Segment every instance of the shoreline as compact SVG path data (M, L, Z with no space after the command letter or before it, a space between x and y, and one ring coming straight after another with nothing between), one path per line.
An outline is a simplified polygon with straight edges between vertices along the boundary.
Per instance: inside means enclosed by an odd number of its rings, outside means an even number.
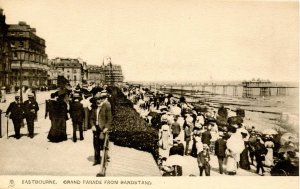
M279 107L269 104L274 102L272 102L267 99L247 99L239 97L228 96L216 95L194 95L186 93L178 93L174 92L172 93L175 98L180 98L181 95L186 97L187 102L194 104L205 104L208 108L213 109L217 111L220 106L223 105L228 109L228 116L235 116L236 109L240 108L246 111L246 116L245 114L244 122L245 126L249 127L254 126L258 131L262 131L265 129L271 128L277 130L281 132L290 132L294 133L299 137L298 125L292 125L284 122L283 117L284 113L291 113L284 111L280 111L281 109L285 109L289 110L288 107ZM298 114L292 114L290 115L296 115L298 120ZM252 108L246 108L250 106Z

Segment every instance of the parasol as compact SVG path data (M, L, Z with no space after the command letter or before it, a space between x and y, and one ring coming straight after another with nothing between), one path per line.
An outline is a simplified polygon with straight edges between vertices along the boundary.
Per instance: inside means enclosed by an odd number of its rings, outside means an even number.
M272 129L266 129L261 132L265 135L277 135L278 133L276 130Z
M289 151L293 151L292 152L296 150L297 149L293 146L289 145L285 145L283 146L279 149L278 153L285 153Z
M282 135L280 139L281 146L282 145L283 145L290 142L294 143L298 143L299 140L298 139L296 135L291 133L286 133Z

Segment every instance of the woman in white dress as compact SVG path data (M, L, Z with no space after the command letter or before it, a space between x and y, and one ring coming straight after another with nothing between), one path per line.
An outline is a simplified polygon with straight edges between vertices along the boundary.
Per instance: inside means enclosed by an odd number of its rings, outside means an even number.
M159 131L159 155L162 157L167 157L169 156L169 152L170 148L173 144L173 139L169 125L167 125L167 121L165 118L161 120L162 124L163 124L160 130Z
M236 131L234 128L233 133L227 141L226 145L227 147L226 153L227 157L226 166L227 173L231 175L235 175L237 171L238 163L240 160L240 155L242 151L243 151L245 147L243 139L241 133ZM237 126L235 126L233 127L237 128Z
M267 149L267 153L265 157L265 166L270 167L274 165L273 152L274 144L271 137L267 135L266 138L265 146Z

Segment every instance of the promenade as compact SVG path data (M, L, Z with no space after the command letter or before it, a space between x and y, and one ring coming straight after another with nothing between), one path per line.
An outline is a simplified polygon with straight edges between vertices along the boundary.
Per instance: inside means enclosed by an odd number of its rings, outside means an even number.
M9 139L6 135L6 132L2 133L2 138L0 138L0 175L40 175L63 176L90 176L95 177L100 170L100 166L92 166L94 160L93 141L92 130L84 131L84 141L78 140L75 144L72 140L72 125L71 120L67 120L67 128L68 140L60 143L53 143L48 141L47 136L50 129L50 119L44 119L45 109L45 105L43 102L47 99L51 92L41 92L37 93L37 101L39 102L40 110L38 113L38 120L35 124L35 135L33 139L27 137L27 126L21 129L22 137L18 140L12 137L14 134L12 122L9 122ZM129 148L116 146L111 143L108 153L111 158L107 168L107 176L160 176L158 168L151 154L133 149ZM199 171L196 158L185 156L185 158L188 163L184 168L184 175L187 176L193 175L198 177ZM229 176L218 174L218 162L216 156L211 155L211 176ZM237 176L258 176L255 172L255 168L253 165L249 171L238 169ZM2 103L1 106L5 108L13 97L11 94L8 98L8 103Z
M68 140L60 143L54 143L48 142L47 136L50 129L50 119L44 119L45 111L45 104L40 104L40 110L38 113L38 120L35 124L35 135L33 139L27 137L27 127L21 128L21 133L22 137L18 140L12 137L14 134L12 123L9 123L9 137L7 140L6 133L0 140L0 166L1 168L0 175L41 175L64 176L94 176L99 172L100 168L99 166L92 166L94 158L93 155L92 131L88 131L84 132L84 140L73 143L72 139L72 125L70 120L67 121L67 128ZM37 95L38 102L41 102L48 98L47 92L42 94Z

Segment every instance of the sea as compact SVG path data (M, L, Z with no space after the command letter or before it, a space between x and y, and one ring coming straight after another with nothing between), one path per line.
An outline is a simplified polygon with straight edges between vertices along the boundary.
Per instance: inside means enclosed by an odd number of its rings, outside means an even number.
M262 95L260 90L255 88L252 91L251 96L245 97L243 86L239 85L238 86L228 85L224 90L224 87L220 85L213 87L208 85L204 88L200 85L192 85L190 84L186 85L150 85L152 89L164 91L166 93L170 93L177 97L181 96L185 96L188 101L196 103L198 102L206 105L210 108L215 110L222 105L229 109L229 116L236 116L235 109L240 108L245 110L244 126L251 128L253 125L259 132L270 128L281 132L291 132L299 137L299 88L287 88L286 90L282 89L272 88L264 95ZM292 86L288 84L287 86Z

